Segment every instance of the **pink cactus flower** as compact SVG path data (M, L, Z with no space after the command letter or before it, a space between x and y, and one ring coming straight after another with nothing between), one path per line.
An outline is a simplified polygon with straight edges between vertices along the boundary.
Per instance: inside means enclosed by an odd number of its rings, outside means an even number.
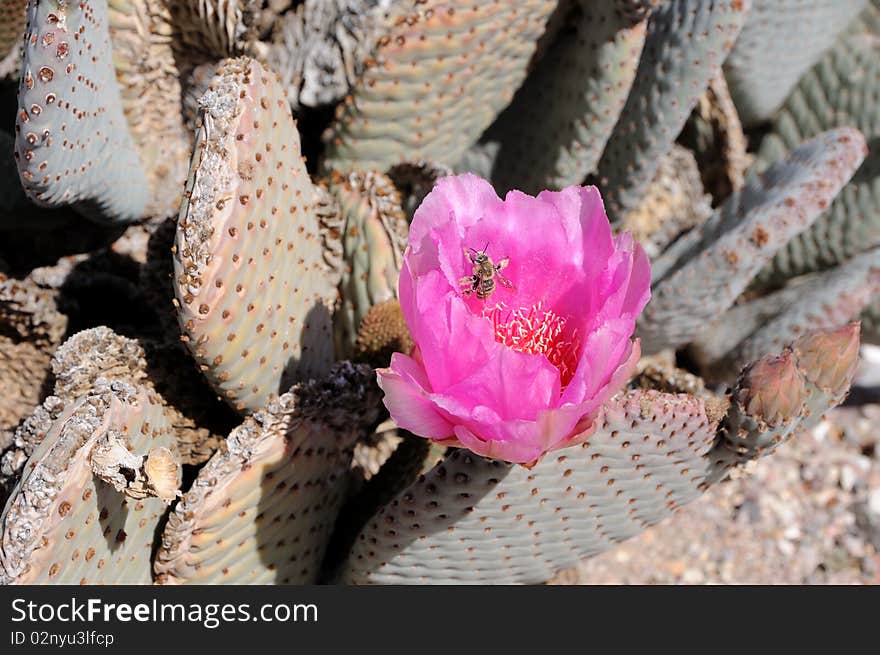
M559 192L545 191L534 197L512 190L502 202L488 182L474 175L467 174L441 179L415 213L399 282L400 305L416 346L411 354L394 353L390 367L377 372L387 408L399 427L442 444L463 447L483 456L532 466L547 452L577 444L588 438L602 404L618 391L631 375L639 356L638 342L631 339L636 319L650 298L650 271L647 256L628 232L613 237L598 188L571 186Z

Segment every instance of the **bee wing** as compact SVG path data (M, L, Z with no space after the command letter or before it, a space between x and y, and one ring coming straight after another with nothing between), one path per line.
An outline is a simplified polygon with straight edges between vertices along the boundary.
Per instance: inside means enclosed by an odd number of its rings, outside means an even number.
M500 273L496 272L495 276L494 276L497 281L504 287L508 289L513 289L515 288L512 282L507 278Z
M510 259L509 257L505 257L499 261L495 266L496 271L498 271L502 270L508 266Z

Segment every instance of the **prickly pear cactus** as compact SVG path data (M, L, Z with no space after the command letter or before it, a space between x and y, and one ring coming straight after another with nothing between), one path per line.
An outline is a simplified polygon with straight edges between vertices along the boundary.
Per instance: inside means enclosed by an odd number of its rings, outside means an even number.
M643 338L643 352L650 353L666 348L684 345L699 335L713 317L728 309L779 247L796 234L807 228L829 204L862 162L866 154L866 144L860 133L852 129L842 128L828 132L805 143L730 198L704 225L695 238L695 243L679 242L678 247L691 247L674 261L672 249L663 255L675 263L652 267L655 280L652 300L640 318L638 333Z
M575 15L529 76L510 105L491 128L486 139L500 141L500 148L495 158L491 178L500 194L514 187L533 194L545 188L560 188L580 182L589 173L593 172L630 91L646 35L645 17L635 20L631 12L624 11L614 2L591 2L586 0L575 4Z
M16 119L16 156L24 189L32 200L46 206L72 204L88 218L105 221L130 221L142 217L149 202L149 190L143 166L126 123L115 73L109 31L106 0L86 0L76 3L59 0L30 0L28 4L27 27L19 92L19 110Z
M605 199L613 220L619 220L624 212L635 207L653 178L660 159L668 152L695 104L731 48L745 21L750 4L750 0L671 0L656 9L649 18L645 44L630 94L598 164L597 178L602 188L610 190Z
M725 71L733 97L744 123L753 124L772 117L799 79L833 43L836 36L867 5L867 0L754 0L751 12L733 51L725 64Z
M732 400L634 390L607 404L588 441L577 447L551 454L530 470L455 449L431 470L385 505L361 532L338 576L346 583L538 583L548 579L560 568L573 565L581 558L601 552L655 524L695 498L739 462L767 453L764 443L776 443L783 420L788 435L838 402L850 385L857 359L858 328L849 326L841 331L805 336L783 354L787 365L758 361L733 392ZM781 398L780 390L795 397ZM801 386L789 384L794 377Z
M741 465L775 451L844 400L858 362L860 336L880 336L880 250L876 236L877 42L880 35L879 0L303 0L0 0L0 172L0 504L0 583L537 583L664 520ZM452 171L477 171L501 192L597 183L615 231L630 231L651 257L652 298L635 325L644 354L628 384L579 426L585 440L523 466L480 457L404 430L405 415L384 407L377 381L402 352L423 365L428 347L408 327L396 293L413 215L429 192ZM504 338L537 347L555 336L524 315Z
M337 120L325 136L328 149L325 166L343 171L353 168L382 170L403 160L428 159L454 164L510 100L525 76L527 67L546 22L556 3L549 0L525 0L517 3L488 0L419 0L411 9L408 2L390 11L371 61L339 109Z
M798 144L824 130L840 126L854 126L864 134L869 144L869 156L854 177L812 227L793 239L775 256L771 266L761 273L760 281L765 284L776 284L788 277L834 266L866 248L880 243L880 104L880 32L858 32L841 35L834 47L803 77L786 101L774 124L773 131L762 140L756 167L760 170L782 157Z
M99 378L86 396L55 414L50 411L43 427L45 436L32 453L0 519L3 529L0 557L0 584L90 584L111 583L146 584L151 582L150 559L154 533L166 510L166 503L157 497L136 499L118 491L94 475L92 453L102 437L113 436L131 453L144 456L153 448L174 449L174 436L165 417L162 405L145 389L119 380L109 381Z
M326 242L340 239L338 230L321 220L319 203L321 196L310 180L301 157L298 133L283 91L274 75L251 58L225 60L202 100L202 120L179 219L174 256L175 295L185 342L218 393L240 412L256 411L295 381L328 372L333 359L332 318L341 271L338 249Z
M377 415L378 390L369 367L337 366L326 379L298 385L269 405L265 411L255 413L230 435L225 451L219 452L208 462L169 519L156 560L157 580L163 584L302 584L315 582L334 521L344 498L346 473L349 468L355 441L363 435Z
M361 323L373 305L396 299L398 278L408 233L408 225L402 209L400 195L389 178L379 172L351 172L347 175L336 174L331 177L331 190L338 199L343 220L343 251L346 263L340 285L342 301L335 317L336 351L341 356L350 356Z

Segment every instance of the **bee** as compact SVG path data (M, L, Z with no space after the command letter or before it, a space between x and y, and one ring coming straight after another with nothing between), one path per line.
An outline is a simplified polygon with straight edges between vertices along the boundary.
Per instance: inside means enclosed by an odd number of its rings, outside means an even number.
M484 300L491 296L496 287L496 281L504 287L510 289L514 288L512 282L500 273L509 263L509 258L505 257L495 264L486 253L488 242L483 250L479 251L468 247L464 249L466 255L473 266L472 275L461 278L460 284L465 295L475 293L478 299Z

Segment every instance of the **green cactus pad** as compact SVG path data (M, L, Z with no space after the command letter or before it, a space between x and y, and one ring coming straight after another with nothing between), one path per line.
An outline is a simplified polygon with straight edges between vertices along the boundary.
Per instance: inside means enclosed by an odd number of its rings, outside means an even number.
M744 124L749 126L772 117L800 78L834 42L835 38L866 5L866 0L754 0L750 14L735 46L724 66L731 93Z
M791 238L808 227L831 202L863 160L866 153L865 139L854 129L843 128L827 132L801 145L785 160L776 164L732 196L706 223L688 252L682 253L676 265L654 284L652 300L640 318L636 332L642 337L642 348L646 354L688 343L701 334L716 317L728 309L766 262Z
M556 189L581 182L595 167L627 98L634 79L646 33L646 21L634 22L630 12L622 12L610 2L581 2L575 15L519 89L511 105L503 111L484 139L500 141L500 150L495 160L491 180L500 194L514 188L533 194L547 188Z
M710 456L715 439L717 417L711 419L703 402L695 397L639 390L607 405L593 435L583 445L549 454L531 470L456 450L378 512L359 535L339 576L345 583L537 583L550 579L558 569L575 565L579 559L599 553L655 524L702 493L706 476L716 466Z
M172 41L173 28L167 0L109 0L109 26L113 49L113 57L124 113L147 176L151 200L147 208L148 214L166 216L178 211L191 152L191 136L184 128L182 112L182 89Z
M402 209L400 195L388 176L372 171L357 171L345 175L331 174L330 190L338 200L343 221L343 251L346 264L340 286L342 300L334 318L337 357L344 358L351 357L360 324L372 306L387 301L396 299L399 273L401 267L408 234L408 224Z
M160 400L148 390L117 380L98 379L89 394L59 413L32 453L2 515L2 550L0 554L0 584L147 584L151 582L150 562L155 533L166 509L165 503L157 498L134 499L120 493L93 475L90 460L93 448L102 436L114 435L123 440L133 454L144 455L153 448L174 448L174 437Z
M792 240L776 256L759 278L762 283L777 285L789 277L834 266L866 248L880 243L880 31L873 34L866 33L844 34L830 51L801 79L777 117L772 131L762 141L756 166L759 170L781 157L800 142L824 130L843 125L853 126L862 131L869 143L869 155L864 163L828 210L806 231Z
M527 66L556 2L551 0L523 0L519 2L499 2L495 0L422 0L410 12L411 2L390 11L372 61L339 109L337 120L324 137L328 148L325 168L344 171L352 168L383 170L398 162L416 159L434 160L453 165L509 102L525 77Z
M597 177L612 220L617 220L623 212L636 207L654 176L658 163L671 147L695 105L732 46L745 20L751 0L671 0L652 12L648 21L648 34L632 89L599 163Z
M115 75L108 25L107 3L102 0L84 0L75 4L62 0L29 0L27 29L22 73L19 90L19 109L16 119L16 156L24 189L30 198L44 206L74 205L84 216L101 221L130 221L143 217L149 200L149 189L144 170L125 119Z
M355 441L369 429L378 414L379 393L370 367L338 364L326 379L300 384L249 418L228 437L226 450L217 453L200 471L197 479L170 516L155 563L156 579L163 584L296 584L315 583L333 525L345 494L345 483Z
M174 256L175 294L185 341L214 389L236 409L246 413L258 410L295 381L326 373L334 359L332 318L341 272L340 249L327 244L342 237L321 213L319 190L311 183L300 154L299 135L282 89L273 74L251 59L225 60L202 100L203 115L179 221Z

